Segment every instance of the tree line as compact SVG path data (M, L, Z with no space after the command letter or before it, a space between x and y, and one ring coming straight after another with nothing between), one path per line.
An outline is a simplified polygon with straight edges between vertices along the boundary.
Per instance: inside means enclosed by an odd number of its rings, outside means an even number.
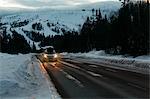
M63 35L48 36L46 37L45 38L44 34L38 36L34 36L37 37L32 39L41 42L39 46L47 46L52 45L57 51L58 52L87 52L94 49L99 50L104 50L107 52L105 53L115 54L130 55L134 56L143 55L149 54L149 47L150 43L149 38L149 1L145 2L146 1L129 2L129 0L123 0L122 2L122 6L117 13L111 16L104 15L104 17L102 14L100 9L93 9L91 10L92 16L87 17L87 18L79 32L73 31L67 31L63 32ZM10 46L15 46L19 43L16 41L21 39L20 44L22 41L23 45L22 43L20 48L18 48L17 52L36 52L34 43L33 46L34 47L30 47L26 40L18 34L14 31L13 30L13 34L16 39L12 42L15 44ZM3 43L8 41L6 41L3 37L2 47L4 52L9 48L4 48L5 45ZM31 35L38 34L33 32L31 34L26 31L24 31L27 35ZM31 26L34 28L38 28L36 23L35 25ZM15 49L11 49L14 47L12 47L8 49L17 50ZM19 39L17 36L19 35ZM24 49L20 49L22 48L26 48Z
M93 9L92 10L93 15L88 17L82 27L81 31L79 33L72 31L74 32L67 32L63 35L47 37L45 43L46 44L42 43L44 46L50 44L52 44L58 51L62 52L66 51L67 52L85 52L89 51L93 49L100 50L104 50L108 53L113 54L119 54L136 56L149 54L149 47L150 43L149 38L149 1L145 2L144 1L132 2L128 2L124 0L122 3L123 4L121 8L119 9L118 14L110 16L109 18L106 14L103 18L100 9L97 10Z
M28 40L25 40L24 36L23 36L19 34L14 30L10 31L12 32L12 35L8 34L10 35L6 35L6 30L5 32L2 39L1 40L1 52L5 53L14 54L23 53L24 54L28 53L32 51L30 46L27 41Z

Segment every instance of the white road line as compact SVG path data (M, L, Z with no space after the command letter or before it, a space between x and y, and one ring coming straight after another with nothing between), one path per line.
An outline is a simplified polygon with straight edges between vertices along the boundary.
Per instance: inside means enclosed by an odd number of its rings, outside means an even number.
M95 72L88 71L86 72L94 76L99 77L104 77L102 75L94 73Z
M65 73L65 76L69 79L74 81L78 86L83 87L85 86L77 79L66 72L64 70L60 69L59 69L64 75Z
M72 76L71 75L67 75L67 78L72 80L76 82L74 83L77 83L80 87L84 87L84 85L78 80Z
M83 70L83 69L72 64L61 61L60 62L66 65L70 66L74 68L76 68L80 70ZM84 70L84 71L85 71L89 74L93 76L100 77L104 77L102 75L94 73L93 72Z
M81 69L81 68L74 65L66 62L60 61L61 63L72 67L77 69Z

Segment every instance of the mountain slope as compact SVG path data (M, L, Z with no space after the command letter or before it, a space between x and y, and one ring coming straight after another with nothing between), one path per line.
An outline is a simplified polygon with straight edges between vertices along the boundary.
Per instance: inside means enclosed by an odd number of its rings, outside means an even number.
M10 34L11 35L12 35L12 31L16 30L15 31L24 36L24 38L28 41L26 42L30 42L31 47L33 43L33 41L38 49L38 45L40 42L40 40L37 40L35 36L38 35L39 35L38 37L53 35L64 35L62 34L66 31L79 31L87 17L92 15L92 13L91 9L94 8L101 8L102 15L107 14L109 15L111 12L115 11L120 8L120 3L112 2L100 2L102 3L98 3L90 5L86 5L78 6L78 8L73 8L69 10L64 9L62 10L51 9L47 9L36 11L26 11L23 13L18 14L18 13L1 17L0 22L0 29L2 32L6 31L6 35Z

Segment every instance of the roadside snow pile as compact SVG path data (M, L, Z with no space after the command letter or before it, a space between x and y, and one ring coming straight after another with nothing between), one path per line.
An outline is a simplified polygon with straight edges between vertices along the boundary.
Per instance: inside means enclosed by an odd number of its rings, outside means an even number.
M93 51L95 50L91 51L87 53L62 53L63 56L67 58L81 58L78 60L83 60L88 58L89 60L87 61L91 62L107 65L111 66L109 65L111 65L123 68L126 68L137 72L144 73L148 74L150 70L150 57L149 55L145 56L140 56L135 58L131 57L126 57L122 55L116 55L106 54L105 51Z
M103 58L107 57L111 57L110 56L115 58L115 57L119 58L123 56L121 55L115 56L109 55L111 54L106 54L105 51L102 50L98 51L92 50L94 51L91 51L87 53L80 53L82 52L76 53L66 53L68 52L61 53L62 55L70 57L71 56L75 57L88 58L100 58L105 57Z
M32 54L28 54L24 55L21 54L17 55L12 55L0 53L0 99L17 99L15 98L22 99L55 99L60 98L58 94L57 95L56 90L51 82L48 82L48 78L45 76L45 72L44 71L41 67L39 62L35 59L37 58L32 57Z

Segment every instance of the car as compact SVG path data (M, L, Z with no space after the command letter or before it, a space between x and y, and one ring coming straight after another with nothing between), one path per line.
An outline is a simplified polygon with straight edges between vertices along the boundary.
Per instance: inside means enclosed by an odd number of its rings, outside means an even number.
M54 61L52 62L58 61L58 56L53 46L45 46L47 47L43 47L41 48L45 51L42 53L43 60L46 61Z

